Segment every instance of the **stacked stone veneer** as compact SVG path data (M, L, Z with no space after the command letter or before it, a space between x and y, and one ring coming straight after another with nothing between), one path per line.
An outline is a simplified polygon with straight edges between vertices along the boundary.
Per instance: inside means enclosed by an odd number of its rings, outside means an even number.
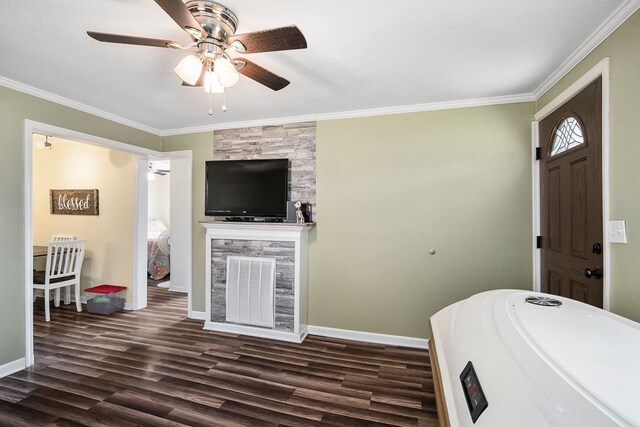
M316 215L317 210L316 201L316 122L306 122L285 125L257 127L225 130L215 130L214 135L214 160L245 160L286 158L290 159L289 190L289 200L312 204L314 219Z
M211 239L211 299L212 303L211 322L227 323L226 318L226 290L227 256L240 256L270 258L276 258L275 306L275 330L294 332L294 310L295 242L268 241L228 239Z

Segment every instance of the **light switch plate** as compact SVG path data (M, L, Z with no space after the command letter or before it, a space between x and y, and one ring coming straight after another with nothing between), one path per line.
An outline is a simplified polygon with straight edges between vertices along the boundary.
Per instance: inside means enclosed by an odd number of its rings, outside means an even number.
M625 220L613 220L609 222L609 235L610 243L617 243L626 244L627 242L626 229Z

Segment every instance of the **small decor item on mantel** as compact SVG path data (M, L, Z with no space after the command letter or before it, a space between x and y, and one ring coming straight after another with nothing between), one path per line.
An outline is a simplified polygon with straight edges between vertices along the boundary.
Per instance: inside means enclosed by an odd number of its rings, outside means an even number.
M296 209L296 223L299 224L304 224L305 222L305 220L301 210L302 204L300 201L296 201L294 205Z
M98 190L94 189L78 190L79 189L59 190L50 189L50 214L67 215L99 215L99 207Z

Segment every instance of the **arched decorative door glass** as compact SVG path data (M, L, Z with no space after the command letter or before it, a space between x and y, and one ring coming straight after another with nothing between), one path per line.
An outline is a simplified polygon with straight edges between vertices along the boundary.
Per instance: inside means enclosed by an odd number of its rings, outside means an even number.
M569 116L560 122L555 131L553 142L551 146L550 155L555 156L580 145L584 143L584 133L579 121L574 116Z

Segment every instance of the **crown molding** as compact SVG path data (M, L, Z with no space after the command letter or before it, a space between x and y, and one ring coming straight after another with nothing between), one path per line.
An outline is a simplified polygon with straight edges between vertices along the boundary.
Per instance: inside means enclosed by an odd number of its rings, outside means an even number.
M318 116L318 120L333 120L399 114L432 111L466 108L526 102L536 101L531 94L518 94L513 95L449 101L401 106L385 107L381 108L360 110L322 114Z
M558 69L554 72L534 91L533 95L536 100L540 99L544 94L556 84L586 57L590 53L598 46L635 12L640 8L640 0L627 0L601 25L595 30L588 39L562 63Z
M78 110L102 118L133 128L161 137L159 130L139 123L87 105L28 85L0 76L0 85L16 91L30 95Z
M277 125L285 123L298 123L302 122L346 119L441 110L484 106L536 101L532 94L524 94L472 99L430 103L357 110L329 113L263 119L223 123L186 128L180 128L165 130L156 129L142 124L61 96L0 76L0 85L26 94L34 96L84 112L146 132L162 137L198 133L218 130Z
M181 135L214 131L219 130L233 129L255 127L269 126L294 123L309 121L316 121L319 115L306 115L304 116L299 116L275 118L233 122L224 122L216 124L184 128L179 128L160 131L159 136L163 137Z
M399 114L443 110L505 104L527 102L532 102L536 100L532 94L520 94L514 95L462 100L430 103L369 109L347 111L331 113L273 118L257 120L222 123L197 127L173 129L159 132L159 137L171 136L231 129L256 127L313 121L321 121L347 119Z

